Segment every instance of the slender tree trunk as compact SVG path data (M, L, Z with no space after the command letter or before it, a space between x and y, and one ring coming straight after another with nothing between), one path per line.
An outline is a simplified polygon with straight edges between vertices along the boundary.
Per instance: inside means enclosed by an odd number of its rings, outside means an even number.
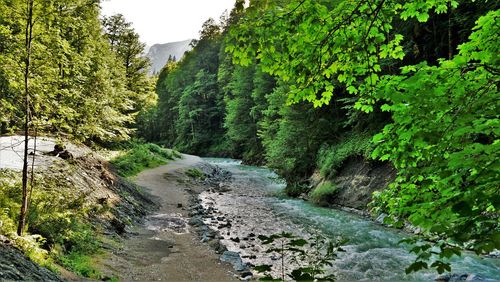
M24 62L25 60L24 76L25 112L24 135L24 159L22 175L22 201L18 226L17 233L20 237L22 235L26 224L26 217L28 209L28 149L30 118L30 106L29 83L31 56L31 49L33 25L33 12L34 0L27 0L26 5L26 11L27 13L25 31L25 55Z
M192 138L193 143L195 140L195 135L194 124L192 120L191 121Z
M34 170L35 162L37 147L37 140L38 130L35 124L34 129L34 146L33 151L31 168L30 183L30 190L28 196L28 201L27 210L29 211L32 201L33 191L35 184L35 175Z
M451 60L453 55L452 42L452 35L451 24L452 10L451 3L448 3L448 59Z

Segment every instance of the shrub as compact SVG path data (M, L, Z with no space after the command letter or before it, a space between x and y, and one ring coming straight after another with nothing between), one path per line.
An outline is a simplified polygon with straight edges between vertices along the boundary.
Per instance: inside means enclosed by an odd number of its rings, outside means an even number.
M203 172L196 168L190 168L184 173L188 176L195 179L200 179L202 180L206 178L205 174Z
M129 149L122 155L112 160L111 162L116 169L119 175L126 177L135 175L145 169L157 167L165 164L170 160L181 157L179 153L173 150L165 149L155 144L148 143L146 144L132 143Z
M337 191L337 187L332 183L328 181L321 183L318 187L317 187L312 190L309 196L310 196L310 200L314 203L323 206L329 205L328 204L335 195Z
M287 196L294 197L298 197L304 193L306 193L309 191L309 187L306 185L301 184L297 183L293 183L295 184L288 184L284 190Z
M366 158L369 158L373 149L371 141L372 135L366 133L358 134L360 133L350 135L343 139L338 144L332 145L324 144L320 149L317 155L317 165L320 171L320 173L323 177L330 178L334 176L342 165L344 161L353 156L362 156Z
M27 219L27 230L23 236L16 236L16 228L21 199L19 190L21 178L19 172L8 170L0 170L0 234L7 236L21 251L33 261L52 270L56 269L53 265L54 259L78 273L87 276L96 274L88 267L84 267L82 260L73 263L72 259L78 259L83 256L93 254L99 249L99 243L90 224L85 223L87 215L83 203L86 194L79 193L58 174L35 174L36 184Z
M101 273L97 270L93 264L90 256L77 252L71 252L67 254L59 257L59 261L65 266L77 274L82 276L97 279L101 279Z

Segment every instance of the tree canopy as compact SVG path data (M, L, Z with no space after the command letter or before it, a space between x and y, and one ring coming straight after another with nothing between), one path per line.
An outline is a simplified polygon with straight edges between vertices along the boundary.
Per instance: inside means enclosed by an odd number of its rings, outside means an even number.
M138 41L138 35L128 26L126 37L122 34L113 42L106 40L99 17L99 1L91 1L85 0L69 1L34 0L33 16L31 60L29 93L31 97L30 107L31 111L30 123L41 131L54 133L83 141L96 142L128 139L132 131L134 117L131 113L139 111L143 106L144 96L151 94L151 85L145 75L146 60L139 56L143 51L144 45ZM22 128L23 110L19 103L23 89L22 60L26 53L25 44L25 20L27 16L27 1L15 0L9 1L5 0L0 7L0 79L1 133L14 132ZM124 37L128 39L127 46L123 47ZM119 62L129 59L129 63Z

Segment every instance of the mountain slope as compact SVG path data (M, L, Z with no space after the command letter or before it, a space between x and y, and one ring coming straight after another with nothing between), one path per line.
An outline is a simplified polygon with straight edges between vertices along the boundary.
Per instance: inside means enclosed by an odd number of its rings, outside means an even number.
M188 45L193 41L190 39L184 41L174 42L162 44L156 44L150 47L148 52L146 56L151 60L151 67L149 73L152 74L157 73L161 70L168 60L169 56L175 57L179 61L186 51L188 51L192 48Z

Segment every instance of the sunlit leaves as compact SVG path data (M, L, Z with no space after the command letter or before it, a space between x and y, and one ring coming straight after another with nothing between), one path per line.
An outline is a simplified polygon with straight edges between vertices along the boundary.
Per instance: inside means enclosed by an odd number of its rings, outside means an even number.
M421 22L427 22L430 12L443 13L450 7L456 7L458 2L447 0L422 0L406 2L380 0L371 2L367 1L354 1L340 0L333 3L308 0L304 1L293 1L282 5L277 1L271 1L272 6L264 10L257 2L248 9L245 17L236 27L232 28L226 51L232 54L235 63L247 66L255 56L260 61L265 71L295 85L289 96L289 102L294 103L305 100L318 107L329 103L335 94L327 88L336 89L343 87L348 89L349 93L359 95L372 95L373 88L378 82L378 73L382 72L381 59L402 60L405 55L403 48L403 36L394 32L392 24L396 17L406 20L414 18ZM365 100L360 100L357 109L367 112L374 110L371 106L364 104Z
M497 164L500 156L498 121L500 95L498 89L499 78L497 56L500 44L497 36L500 24L499 11L493 11L478 20L469 42L461 45L460 52L451 60L441 60L439 66L429 66L425 64L403 67L401 76L385 76L377 87L377 96L387 101L381 109L392 113L393 123L386 126L382 132L373 138L376 148L372 155L381 160L390 160L398 170L398 177L389 189L376 197L376 201L394 216L408 218L412 224L419 226L428 232L449 238L460 244L475 242L473 247L479 254L493 251L499 232L499 215L498 204L494 199L499 197L499 181L500 169ZM458 253L457 249L442 245L440 256L447 258ZM435 261L431 266L440 272L449 270L449 265ZM416 262L409 270L414 271L425 267L424 262Z
M125 72L116 62L116 56L102 36L99 18L99 7L97 3L81 0L35 0L31 64L29 90L30 94L33 125L41 131L59 134L83 141L123 140L127 138L131 131L126 126L132 122L132 116L127 114L132 105L130 98L134 93L125 90ZM23 76L21 72L25 35L21 30L26 16L25 1L4 1L0 8L0 88L0 107L9 114L7 123L10 130L14 130L18 128L22 116L19 112L21 106L19 93L22 88ZM9 83L1 84L3 76Z

